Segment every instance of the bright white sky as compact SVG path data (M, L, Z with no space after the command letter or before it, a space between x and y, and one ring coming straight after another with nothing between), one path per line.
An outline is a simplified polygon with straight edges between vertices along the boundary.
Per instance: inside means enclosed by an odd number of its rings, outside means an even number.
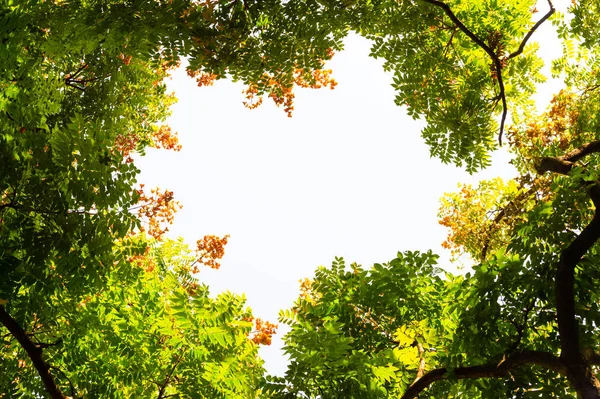
M497 176L512 177L506 155L496 155L493 166L475 177L431 158L419 134L423 124L410 119L402 108L395 106L391 75L384 73L380 62L368 57L370 44L364 39L352 35L346 42L346 50L336 55L329 65L339 83L335 90L297 90L294 117L289 118L267 98L260 108L248 111L242 104L242 85L220 80L212 87L200 88L180 69L169 83L179 99L169 123L180 134L181 152L151 151L136 164L142 169L141 182L175 191L175 198L184 205L171 228L171 236L183 236L191 245L205 234L232 235L220 270L203 269L199 277L216 293L225 290L244 294L256 317L276 321L279 310L291 307L298 294L298 280L311 276L317 266L330 264L335 256L342 256L348 261L365 265L392 260L398 251L431 249L441 255L440 266L448 266L448 254L440 247L446 233L436 218L440 197L446 192L455 191L458 182L472 182ZM269 372L283 375L287 361L281 349L282 326L272 345L260 350Z

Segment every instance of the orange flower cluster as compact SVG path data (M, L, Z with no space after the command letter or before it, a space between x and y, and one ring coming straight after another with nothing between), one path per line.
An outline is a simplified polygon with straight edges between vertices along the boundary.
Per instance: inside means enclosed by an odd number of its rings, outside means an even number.
M180 151L182 147L178 140L177 133L173 133L170 126L166 125L161 125L152 135L152 147L156 148L160 148L169 150Z
M212 86L217 79L219 75L198 71L188 70L186 71L187 75L195 79L197 83L198 87Z
M485 223L476 219L482 212L475 212L475 218L470 214L466 215L463 208L465 204L473 204L476 202L479 206L479 201L475 200L477 193L470 184L464 184L461 188L458 194L450 194L446 193L447 198L439 212L439 224L449 229L448 235L446 239L442 244L443 248L451 250L451 255L454 257L461 255L464 250L463 246L472 246L485 240L485 236L487 231ZM474 208L471 205L470 209Z
M276 332L278 325L263 320L258 318L253 321L255 321L255 326L253 330L250 335L250 340L258 345L270 345L272 341L272 337ZM250 319L246 321L252 321L252 317Z
M148 234L158 240L168 231L168 227L164 227L165 224L171 224L174 218L174 214L183 207L181 204L173 199L173 192L166 190L162 192L157 188L151 190L151 195L146 195L143 191L143 185L141 185L141 189L137 191L140 196L138 203L140 204L137 209L139 217L148 225L147 230ZM142 226L140 231L146 231L146 227Z
M245 94L246 99L243 103L246 108L250 109L254 109L256 108L262 104L263 100L262 96L258 96L258 90L257 86L251 85L242 93Z
M176 133L172 132L171 128L166 125L161 125L151 133L149 138L151 143L151 147L159 149L164 149L178 151L182 148L180 144ZM140 139L137 135L133 134L124 135L118 134L115 140L114 149L120 153L121 153L126 163L132 163L133 161L132 154L135 150Z
M129 263L133 263L137 266L144 269L147 272L151 272L155 269L156 265L153 257L149 256L151 248L147 245L143 254L135 255L128 257L127 260Z
M294 83L303 88L308 88L317 89L325 87L329 87L332 91L337 85L337 81L332 77L332 70L327 70L321 69L313 71L308 77L303 69L297 69L294 74Z
M133 159L131 155L134 151L136 147L139 140L137 136L133 135L126 135L118 134L115 140L114 149L118 152L122 154L125 163L132 163Z
M210 235L205 235L202 239L197 241L197 246L196 253L198 257L197 262L218 270L220 266L218 260L222 258L225 252L224 248L228 241L229 235L226 235L220 239L218 236ZM196 265L191 272L196 273L200 272Z
M332 71L320 69L311 72L307 72L303 69L295 69L292 84L285 84L268 75L264 75L261 84L267 87L265 91L269 92L268 97L272 99L277 106L282 106L288 117L291 117L294 109L293 101L295 97L293 90L294 84L300 87L316 89L327 87L334 89L337 83L331 75ZM243 102L245 108L253 109L262 104L262 99L258 94L258 84L252 84L243 92L247 100Z
M117 57L124 63L124 64L128 66L131 62L132 58L132 56L128 56L122 53Z
M577 131L579 115L577 107L575 94L562 89L558 94L553 97L549 111L541 115L540 117L528 122L525 129L518 129L512 128L509 132L510 143L516 147L522 152L529 154L536 154L540 152L545 148L552 145L557 145L561 150L565 150L569 147L572 138L576 136L581 137L581 132Z
M194 281L189 281L191 282L186 282L183 286L189 296L193 297L197 295L198 293L198 289L200 288L200 284L198 282Z

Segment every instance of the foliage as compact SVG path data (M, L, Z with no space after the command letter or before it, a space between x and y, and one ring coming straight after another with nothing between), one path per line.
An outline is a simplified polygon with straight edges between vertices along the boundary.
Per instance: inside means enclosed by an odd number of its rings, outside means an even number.
M336 259L331 268L317 268L314 279L303 283L304 290L292 309L280 312L280 321L291 326L291 330L285 337L284 349L291 361L284 380L270 376L266 390L278 397L336 397L361 398L398 397L415 377L421 358L430 362L447 356L440 339L454 331L455 320L449 308L445 293L449 284L440 278L441 269L434 268L437 256L430 253L407 252L398 254L397 258L386 264L376 264L369 270L352 263L349 270L342 258Z
M541 13L535 1L331 0L7 1L0 2L0 278L1 394L6 397L241 397L403 397L563 397L600 398L598 341L600 265L600 180L597 171L600 151L599 92L600 49L595 27L600 11L599 1L571 3L569 19L555 10L551 0ZM393 72L396 103L427 122L422 134L433 156L473 172L486 166L505 133L520 177L513 181L490 180L445 196L440 211L441 223L450 229L446 247L475 261L465 277L441 273L433 253L404 252L391 262L366 269L336 259L331 269L319 268L313 280L304 280L300 297L292 309L281 313L281 322L291 325L285 348L292 360L285 378L264 377L256 344L269 344L276 326L252 316L242 297L227 293L212 298L195 277L200 263L217 268L228 237L204 236L193 253L180 241L161 241L179 205L170 190L144 190L136 184L134 157L150 146L178 151L176 135L163 123L175 98L166 92L164 78L185 59L188 74L202 87L224 77L245 83L245 105L253 109L266 95L291 116L295 87L333 88L336 83L324 63L342 48L342 39L352 30L373 41L372 56L384 59L384 69ZM545 80L533 35L550 18L563 44L563 55L552 63L552 74L566 85L552 100L547 111L538 116L532 98L537 85Z
M572 3L570 20L557 13L552 17L564 47L564 55L553 62L553 74L564 79L565 87L551 99L548 110L538 115L529 97L544 78L539 74L541 63L535 55L538 46L527 42L537 27L529 18L537 11L532 2L494 2L424 1L399 3L395 6L381 2L355 2L352 6L363 17L380 5L388 5L377 17L361 19L361 32L374 40L373 56L384 57L386 68L394 72L399 104L407 105L409 113L426 118L427 126L422 133L436 157L475 169L487 165L487 151L494 148L492 138L498 127L493 117L504 95L513 120L507 135L519 177L509 181L494 179L480 182L478 186L460 185L457 193L445 194L439 213L440 223L450 230L444 246L471 266L465 276L440 275L431 254L405 253L388 263L365 269L353 264L349 271L338 258L331 268L318 268L313 279L303 281L300 296L292 309L281 313L280 320L292 326L284 341L291 363L284 377L266 377L263 387L275 398L374 398L397 397L467 398L600 397L598 324L600 320L598 291L599 277L600 202L598 104L599 49L593 26L599 9L597 4ZM542 23L555 11L550 1L550 12L539 19Z
M116 262L106 277L105 286L95 293L62 287L46 298L45 306L31 315L19 315L21 325L28 326L29 338L43 347L45 355L51 362L57 385L73 397L166 397L170 395L201 398L247 398L253 395L251 389L263 372L262 363L257 356L257 345L249 339L253 326L250 310L244 306L244 298L225 292L214 298L209 296L208 287L199 284L189 271L196 258L182 241L149 242L140 236L122 241L116 248ZM10 398L32 397L43 393L34 369L18 342L4 338L2 354L3 371L0 394ZM25 294L7 304L7 311L13 313L26 306L20 302L28 299ZM53 273L48 279L63 279Z

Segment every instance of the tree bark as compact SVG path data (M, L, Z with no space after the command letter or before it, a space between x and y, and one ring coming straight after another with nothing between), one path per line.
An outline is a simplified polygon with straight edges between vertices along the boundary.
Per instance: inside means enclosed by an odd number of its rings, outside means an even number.
M588 188L589 195L595 207L595 212L591 222L586 226L573 242L566 247L561 253L557 268L555 283L555 293L557 318L561 350L560 360L567 370L566 376L581 399L600 399L600 382L594 374L589 362L584 356L579 341L579 324L576 317L575 306L575 268L583 256L600 238L600 181L593 182L583 182ZM595 141L584 145L563 156L554 158L550 157L542 158L536 168L539 174L549 171L566 175L571 171L575 163L590 154L600 152L600 141Z
M590 188L590 196L596 207L596 211L592 220L579 235L562 253L558 264L555 285L555 292L558 326L561 348L561 360L568 370L567 377L582 399L600 399L600 383L582 353L579 340L579 325L576 318L574 285L575 281L575 267L584 255L600 238L600 186L595 182Z
M458 367L451 371L445 368L440 368L432 370L427 373L421 378L415 381L406 391L401 399L413 399L417 398L419 394L434 382L452 377L459 379L494 378L499 378L504 377L512 370L527 365L538 365L557 372L561 374L566 374L567 370L558 357L546 352L524 350L515 352L503 361L498 364L492 364L464 367Z
M52 399L65 399L65 396L61 392L55 382L53 377L49 371L50 367L44 360L42 356L42 349L35 345L29 338L26 333L22 328L6 311L4 307L0 305L0 322L5 327L24 349L33 363L34 366L38 372L46 390Z

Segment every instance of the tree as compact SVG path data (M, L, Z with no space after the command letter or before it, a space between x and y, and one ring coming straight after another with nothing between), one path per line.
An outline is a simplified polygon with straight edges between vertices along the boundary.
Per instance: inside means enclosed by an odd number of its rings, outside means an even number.
M292 327L285 339L285 349L292 361L284 378L267 377L264 388L277 398L390 397L563 397L600 398L598 324L600 320L597 291L600 188L597 171L600 148L598 133L598 40L591 30L600 10L598 4L572 3L570 20L555 12L553 4L547 1L548 11L536 20L531 17L538 12L533 2L445 2L424 0L419 2L357 2L340 8L340 13L354 13L361 32L374 40L373 55L384 58L388 69L394 71L399 104L404 104L414 116L424 116L428 124L422 133L435 155L473 170L487 165L487 152L495 148L493 136L507 137L520 176L513 181L491 180L444 197L439 221L451 230L445 245L473 265L465 276L452 276L435 268L435 256L428 253L400 253L397 259L365 269L353 264L349 270L339 258L330 269L319 268L291 310L282 313L280 319ZM529 96L543 78L531 39L537 28L551 16L564 46L564 56L553 62L553 75L564 78L565 88L554 96L546 112L539 116ZM511 114L511 127L507 126L506 112ZM380 6L379 15L368 13Z
M307 85L317 85L323 60L331 56L326 46L332 39L323 39L310 55L304 52L297 35L286 34L279 40L269 40L264 29L282 15L280 2L148 1L108 1L47 1L3 2L0 6L0 159L0 316L2 343L0 358L4 370L1 394L11 397L48 395L62 399L73 387L73 396L146 394L161 384L158 396L170 395L176 384L171 377L187 382L179 395L196 389L195 396L241 395L255 388L252 383L260 369L253 347L239 337L247 336L250 312L242 309L242 299L232 296L213 301L202 291L195 304L222 308L206 313L189 309L180 318L207 325L218 342L206 342L205 337L188 337L190 341L165 344L165 339L176 340L180 331L156 336L124 337L124 327L111 333L103 320L84 314L82 309L102 299L114 305L113 327L123 320L129 305L139 310L143 300L156 300L155 307L165 313L141 324L142 312L130 317L132 323L139 320L131 334L155 330L168 321L168 306L155 297L160 290L177 292L180 309L186 309L188 299L176 285L170 264L161 270L161 288L133 266L119 249L142 230L159 239L176 206L171 192L156 190L145 194L136 184L137 169L131 156L150 146L178 150L177 138L163 123L174 100L162 80L185 57L188 71L202 81L228 76L251 85L255 94L267 94L278 100L285 92L289 98L294 81L303 78ZM202 389L178 371L191 369L190 349L197 363L210 354L215 365L204 374L215 380ZM132 387L132 376L148 372L149 348L161 344L163 368L145 376L153 379ZM235 355L246 362L248 378L223 382L231 374L220 366L242 367L230 359ZM256 343L268 343L274 327L257 320ZM124 280L148 295L123 302L128 293L118 286ZM216 239L201 242L205 260L214 258ZM130 256L141 256L147 246L135 245ZM116 341L123 341L121 358L110 352L118 346ZM83 326L98 329L82 337ZM96 310L100 314L112 315L110 309ZM289 23L272 26L284 29Z
M27 331L18 325L4 309L0 310L0 319L10 333L3 337L3 371L0 393L9 397L33 397L41 395L44 387L52 397L151 397L164 398L174 396L209 398L253 398L256 382L263 373L262 362L257 355L258 346L251 337L265 333L260 326L255 330L251 310L244 306L245 298L226 292L214 298L209 296L208 287L199 283L192 273L194 264L201 262L214 265L217 260L206 253L193 254L181 240L158 243L139 235L122 241L116 248L116 262L108 273L104 287L94 293L63 288L55 292L46 307L35 311L32 324L26 324ZM11 301L11 309L25 308L19 297Z
M594 27L600 14L598 1L571 4L571 19L563 18L548 0L540 16L534 1L334 0L106 1L5 2L0 9L0 162L0 314L5 396L35 396L113 396L248 397L271 394L276 397L533 397L537 396L599 398L597 325L600 320L597 293L600 184L596 171L600 149L598 130L599 46ZM508 140L520 176L515 182L490 181L449 196L439 214L451 233L446 245L473 259L473 270L462 277L444 274L436 268L434 254L409 252L369 270L337 260L331 270L320 268L293 309L281 318L293 326L285 345L293 360L285 379L267 378L260 392L255 384L261 371L253 343L268 342L274 326L256 320L254 336L251 317L239 297L228 295L213 299L189 276L192 258L180 243L155 244L140 231L159 238L176 207L170 191L139 192L132 154L150 146L178 149L175 138L162 123L173 100L161 80L185 57L188 71L202 86L222 77L245 82L248 107L257 105L264 94L290 114L293 109L293 86L333 87L335 83L323 66L351 30L373 40L372 55L384 59L398 93L396 102L428 123L422 133L433 155L473 172L488 165L490 153ZM563 78L566 88L556 95L548 111L538 117L531 97L544 78L533 35L551 17L564 44L564 56L553 62L553 74ZM198 244L206 259L221 252L214 238Z

